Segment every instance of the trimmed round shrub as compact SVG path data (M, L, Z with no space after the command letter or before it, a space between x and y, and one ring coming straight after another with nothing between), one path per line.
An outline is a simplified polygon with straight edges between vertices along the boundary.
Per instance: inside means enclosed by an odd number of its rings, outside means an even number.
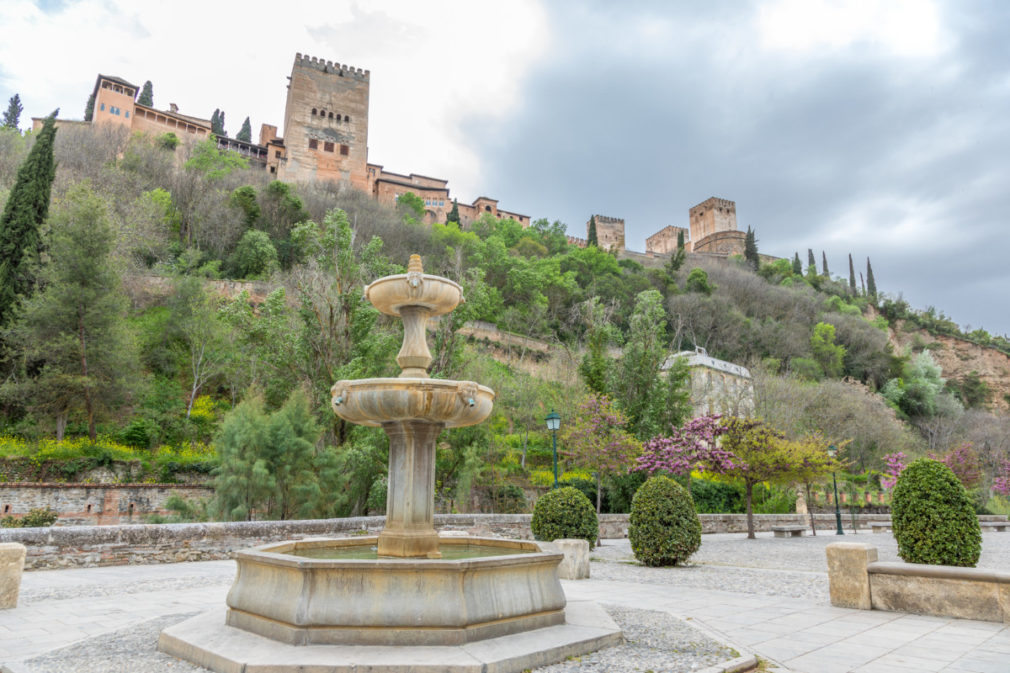
M981 532L971 499L958 479L947 466L935 460L920 459L911 463L900 475L893 491L891 508L893 533L898 545L898 554L905 562L924 564L974 567L979 559L981 548Z
M533 511L531 526L535 539L543 541L552 541L558 539L586 539L592 548L598 536L598 521L594 506L582 492L571 486L550 491L542 496L536 501Z
M701 525L690 494L677 482L665 476L655 476L648 479L637 491L632 502L628 535L636 559L648 566L669 566L684 562L701 546Z

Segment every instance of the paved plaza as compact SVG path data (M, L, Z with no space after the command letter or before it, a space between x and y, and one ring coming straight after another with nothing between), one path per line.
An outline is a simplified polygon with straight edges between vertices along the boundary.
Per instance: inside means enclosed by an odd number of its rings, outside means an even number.
M562 583L570 600L591 599L608 608L625 630L631 643L618 648L549 667L549 671L691 671L750 652L778 667L799 673L899 673L930 671L950 673L1005 673L1010 671L1010 628L1002 624L830 607L824 547L839 538L877 544L881 560L897 560L895 545L890 534L847 534L845 538L822 533L816 537L778 539L762 533L757 540L746 540L742 534L706 535L691 567L647 569L634 564L627 540L607 540L593 554L592 579ZM6 673L58 673L63 671L196 672L205 670L155 652L157 632L196 613L222 606L236 568L231 560L193 563L26 572L18 609L0 612L0 658ZM981 567L1010 571L1010 533L984 533Z

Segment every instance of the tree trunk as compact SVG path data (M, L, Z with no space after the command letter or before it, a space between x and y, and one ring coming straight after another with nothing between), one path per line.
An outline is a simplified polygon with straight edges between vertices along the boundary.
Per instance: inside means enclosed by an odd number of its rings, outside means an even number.
M56 417L56 438L57 442L62 442L64 438L68 419L68 415L65 410L58 413Z
M601 512L601 477L597 473L596 482L597 489L596 498L596 512L598 517Z
M755 534L752 505L752 494L753 484L749 481L745 483L745 495L748 533L747 538L752 539L756 538Z
M88 367L86 345L86 336L83 319L83 315L79 315L79 339L82 374L85 382L84 391L84 400L86 413L88 421L89 438L92 443L96 442L97 436L94 415L93 403L91 393L90 385L88 381Z
M816 526L811 506L812 500L811 486L808 482L805 486L805 490L807 498L807 509L811 528L812 536L816 536Z

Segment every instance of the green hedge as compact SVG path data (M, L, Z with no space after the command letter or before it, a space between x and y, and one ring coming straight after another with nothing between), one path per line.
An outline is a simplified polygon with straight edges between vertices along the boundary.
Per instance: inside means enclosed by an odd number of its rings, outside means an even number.
M586 539L592 547L598 537L598 522L594 506L584 494L574 487L562 487L545 494L538 499L534 507L531 523L532 532L537 540L548 541L559 539Z
M674 565L684 562L701 546L701 526L690 494L674 480L664 476L656 476L647 480L636 493L632 503L628 536L635 556L643 564L649 566L663 566Z
M974 567L979 559L981 548L981 531L971 499L958 479L948 467L935 460L919 459L910 464L901 474L894 488L891 506L893 532L898 545L899 556L906 562L924 564Z

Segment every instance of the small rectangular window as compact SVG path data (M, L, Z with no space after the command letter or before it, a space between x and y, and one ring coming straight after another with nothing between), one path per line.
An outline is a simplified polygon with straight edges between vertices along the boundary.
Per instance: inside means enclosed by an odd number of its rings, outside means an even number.
M279 150L275 150L275 158L279 158L281 157L281 153Z
M104 103L104 102L100 104L100 111L105 111L106 107Z
M129 118L130 114L128 110L125 113L125 117L128 118Z
M308 143L309 149L318 149L318 141L315 139L309 139Z
M330 142L324 142L324 151L329 152L333 152L334 150L334 143Z
M341 145L340 148L340 154L344 156L350 155L349 154L349 147L346 145Z

